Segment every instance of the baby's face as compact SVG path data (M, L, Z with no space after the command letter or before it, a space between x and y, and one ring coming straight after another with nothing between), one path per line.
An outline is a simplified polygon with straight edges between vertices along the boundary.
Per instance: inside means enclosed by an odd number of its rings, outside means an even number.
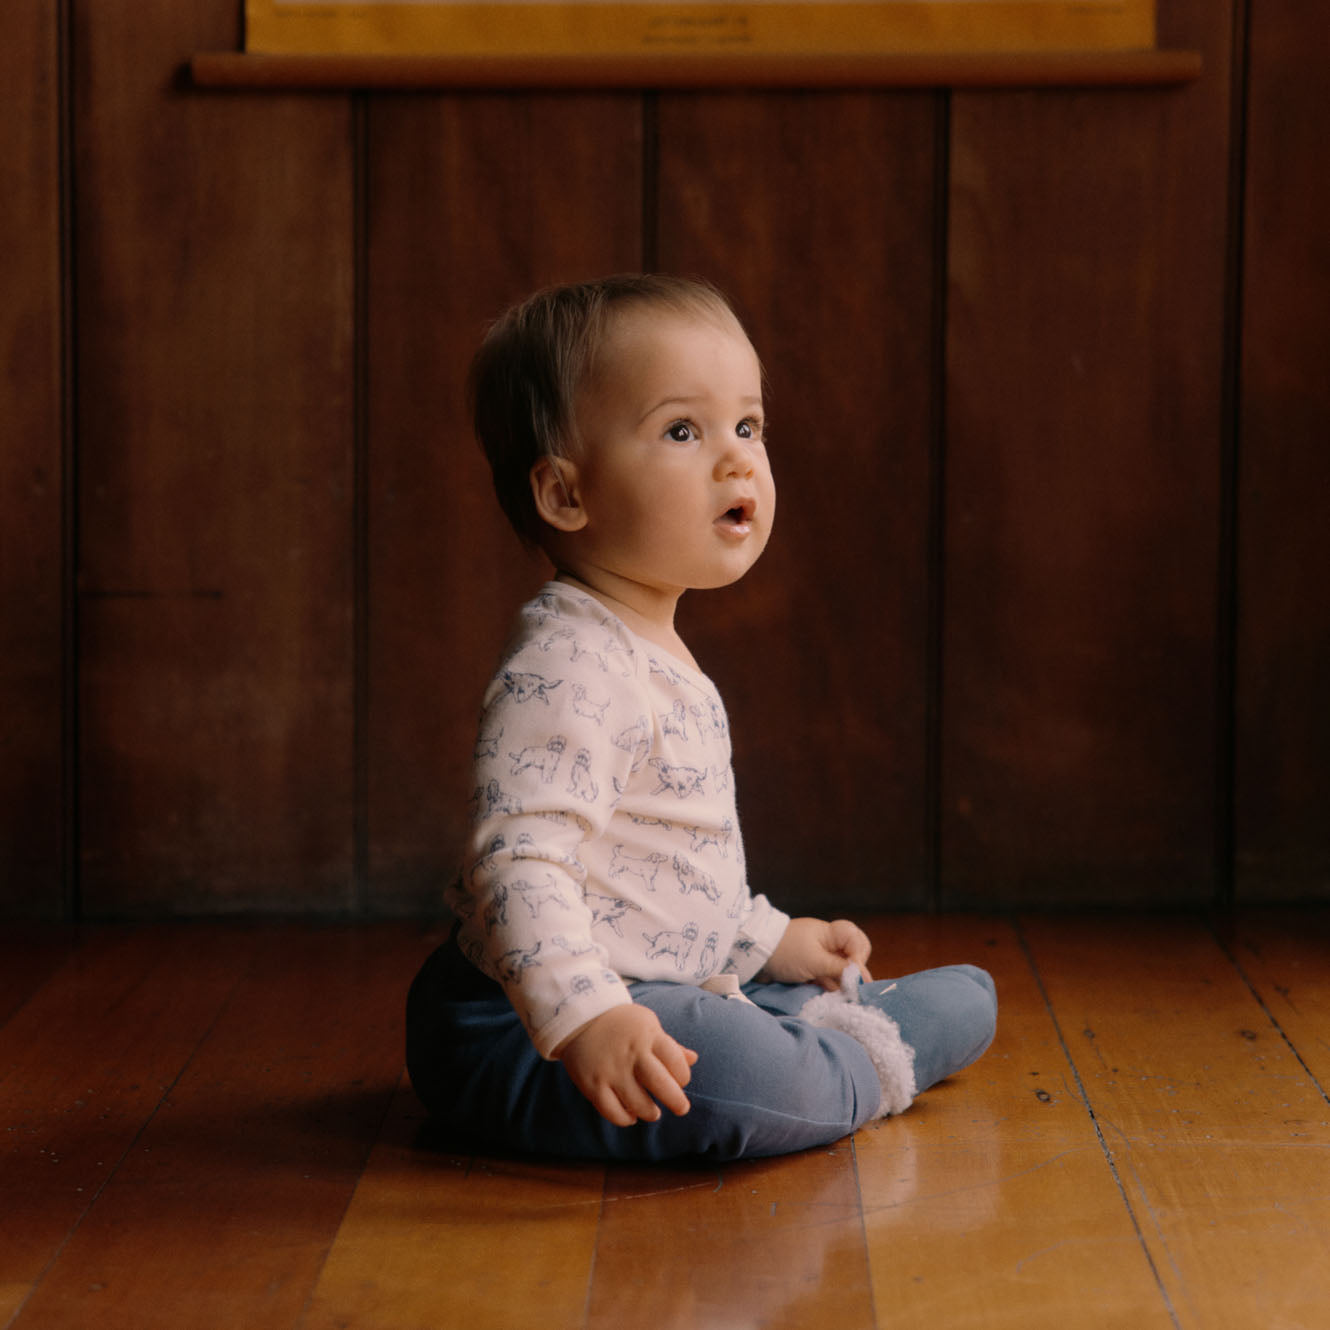
M646 308L620 315L608 334L595 373L578 400L580 447L576 466L587 523L578 536L579 560L654 590L670 592L728 585L746 574L766 546L775 509L775 490L765 447L761 370L752 346L732 318Z

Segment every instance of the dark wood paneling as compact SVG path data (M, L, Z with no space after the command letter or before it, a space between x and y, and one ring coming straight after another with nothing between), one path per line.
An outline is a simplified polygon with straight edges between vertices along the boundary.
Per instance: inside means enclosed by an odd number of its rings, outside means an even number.
M371 900L375 909L437 908L464 831L468 776L480 698L516 608L547 576L546 565L524 552L498 509L486 464L472 437L465 402L464 377L485 325L508 304L542 285L639 267L641 259L641 109L636 96L391 97L374 103L370 119L370 456L369 821Z
M241 7L229 0L73 0L70 84L59 77L58 7L22 0L5 15L0 122L0 914L62 911L63 751L76 731L83 882L89 912L433 907L459 838L475 705L514 605L545 573L507 533L465 421L461 379L484 320L540 282L653 264L710 275L737 297L769 369L780 521L767 557L737 588L687 599L681 626L730 703L753 881L792 905L916 904L932 900L930 699L941 691L941 902L1207 900L1224 876L1228 599L1236 593L1236 868L1239 893L1264 900L1330 890L1330 711L1321 696L1330 661L1324 509L1329 194L1316 135L1326 115L1324 15L1304 0L1252 7L1245 237L1229 231L1228 166L1234 1L1160 0L1161 45L1202 50L1204 75L1186 89L1094 92L402 95L365 97L364 195L356 196L357 116L348 95L205 94L180 75L195 50L236 48ZM1226 419L1224 304L1226 289L1242 294L1240 415ZM62 291L60 115L72 118L72 283ZM1236 586L1227 580L1225 439L1238 435ZM61 624L64 550L76 525L79 518L80 615ZM76 644L81 716L61 715L63 642ZM62 400L72 400L78 495L63 478ZM73 380L62 381L62 301L73 311ZM944 305L929 267L945 240L951 271ZM946 366L934 363L932 330L947 316ZM940 658L930 649L929 616L942 609ZM929 414L945 369L945 416ZM929 528L940 477L944 524Z
M0 54L0 292L0 535L0 912L58 915L64 907L61 886L61 694L62 506L59 78L56 8L42 0L20 0L6 7Z
M351 562L352 158L348 99L204 96L181 86L178 70L193 50L236 40L236 11L230 0L87 0L75 6L79 391L82 544L81 761L84 897L90 912L337 907L351 900Z
M934 100L929 94L669 97L659 103L658 237L661 267L704 274L729 292L744 315L770 378L771 451L779 498L773 542L755 570L733 589L686 598L680 629L720 688L730 710L750 880L791 905L909 904L926 898L925 765L931 254L933 228Z
M1052 901L1206 900L1214 883L1219 462L1231 8L1204 0L1178 0L1161 8L1162 41L1203 49L1206 73L1190 89L1172 92L957 94L953 108L946 539L943 857L945 900Z
M1255 899L1330 896L1330 523L1330 388L1325 371L1330 337L1330 177L1322 164L1324 128L1330 115L1330 30L1323 8L1306 0L1284 0L1252 7L1240 448L1236 777L1236 874L1238 894Z

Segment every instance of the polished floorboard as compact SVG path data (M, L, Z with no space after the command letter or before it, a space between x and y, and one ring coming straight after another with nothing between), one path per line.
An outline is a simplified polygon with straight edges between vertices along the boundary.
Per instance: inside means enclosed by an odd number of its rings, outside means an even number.
M721 1167L613 1167L454 1155L430 1138L401 1066L404 987L438 935L422 924L161 924L72 928L0 923L0 1327L89 1330L488 1330L621 1330L868 1330L876 1327L1263 1330L1330 1328L1330 909L1244 912L1219 923L1181 915L885 916L868 919L879 977L953 961L978 961L996 975L1001 1003L998 1040L982 1062L920 1098L907 1113L807 1155Z

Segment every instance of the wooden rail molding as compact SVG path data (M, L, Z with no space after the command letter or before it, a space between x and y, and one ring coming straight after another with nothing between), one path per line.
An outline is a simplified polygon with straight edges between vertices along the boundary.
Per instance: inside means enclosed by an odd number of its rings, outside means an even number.
M782 89L948 87L982 88L1175 86L1196 80L1203 62L1198 51L1149 49L1123 52L998 54L977 53L888 55L874 54L673 54L438 56L199 52L188 65L195 85L211 89L336 91L355 90L530 89Z

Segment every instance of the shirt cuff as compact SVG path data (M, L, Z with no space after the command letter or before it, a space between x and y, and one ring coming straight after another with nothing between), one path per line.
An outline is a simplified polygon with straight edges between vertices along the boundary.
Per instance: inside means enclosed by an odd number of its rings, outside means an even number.
M606 1011L633 1002L626 985L621 984L613 988L602 989L577 1004L567 1002L541 1026L531 1032L532 1041L539 1055L548 1062L556 1060L555 1051L594 1019Z
M792 917L772 905L764 895L753 897L753 908L741 935L752 944L742 950L736 947L732 953L734 970L742 984L752 980L764 966L780 942Z

